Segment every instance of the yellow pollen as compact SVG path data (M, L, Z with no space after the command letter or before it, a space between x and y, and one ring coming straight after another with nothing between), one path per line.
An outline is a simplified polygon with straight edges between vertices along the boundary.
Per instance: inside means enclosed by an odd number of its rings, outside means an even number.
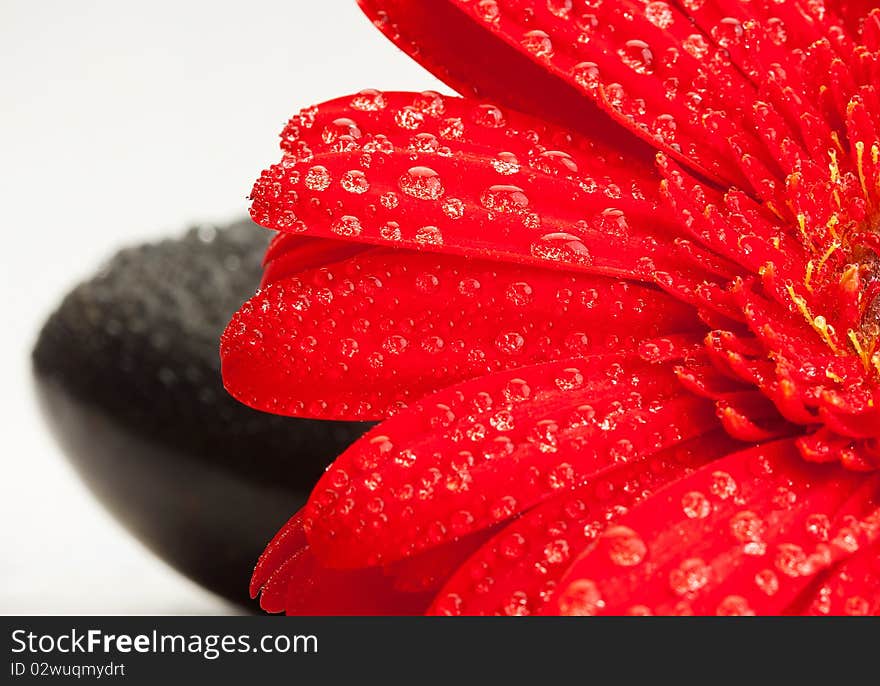
M787 285L786 288L789 296L795 304L809 325L819 334L831 350L837 355L841 354L839 347L835 341L836 333L833 326L827 323L826 318L822 315L813 316L804 297L796 293L792 285Z

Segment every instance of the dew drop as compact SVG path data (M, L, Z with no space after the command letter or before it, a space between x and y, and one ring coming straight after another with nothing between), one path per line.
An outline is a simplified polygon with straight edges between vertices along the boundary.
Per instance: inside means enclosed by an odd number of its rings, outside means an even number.
M524 346L525 340L519 332L505 332L496 337L495 341L495 345L499 352L508 355L514 355L520 353Z
M395 113L395 123L401 128L409 130L416 130L421 126L424 120L424 116L419 110L412 106L404 106Z
M380 204L387 209L392 209L396 208L399 204L399 198L397 194L393 191L389 191L380 195Z
M442 203L441 208L444 214L449 218L454 220L462 217L464 213L464 202L457 198L445 198Z
M424 166L416 166L408 169L399 179L399 186L404 193L413 197L424 200L435 200L441 197L445 190L439 175L435 170Z
M357 139L361 137L361 132L356 122L349 118L342 117L336 119L330 124L325 127L322 132L322 138L324 142L329 144L334 142L341 136L347 136L353 139Z
M805 552L799 545L785 543L778 546L774 563L777 569L787 576L796 577L800 575L807 560Z
M386 103L384 95L381 91L373 89L364 89L354 96L349 105L354 109L361 111L376 111L386 108Z
M481 194L481 202L484 207L495 212L504 213L519 213L525 210L529 204L529 200L521 187L510 185L492 185Z
M624 526L614 526L606 531L601 540L610 560L617 565L626 567L638 565L643 561L647 553L647 546L638 534L633 530Z
M510 175L515 174L520 171L520 164L515 154L508 152L500 152L492 161L492 165L496 172L502 175Z
M731 17L726 17L713 27L711 31L712 37L722 48L728 48L739 43L743 34L743 28L742 23L738 19Z
M499 20L500 13L497 0L480 0L475 6L474 10L479 19L487 23L493 23Z
M436 245L438 246L443 244L443 237L439 227L432 225L421 226L416 232L415 237L416 244L425 245Z
M516 403L524 401L530 397L532 393L531 389L527 382L522 379L516 378L510 380L506 385L504 391L504 395L508 402Z
M723 471L714 471L711 476L710 490L714 495L723 500L727 499L735 494L737 490L737 484L731 475Z
M820 541L827 541L829 537L831 525L829 517L824 514L812 514L807 517L805 524L807 532Z
M549 564L554 565L563 563L569 558L570 554L569 546L566 540L562 539L558 539L547 544L544 549L544 560Z
M341 183L343 189L350 193L359 194L365 193L369 189L370 185L366 176L362 171L356 170L349 170L342 176Z
M561 262L584 265L592 264L592 257L588 249L578 237L568 233L558 232L545 235L531 245L531 252L534 257L555 262Z
M594 581L584 579L571 582L560 595L558 602L560 613L565 616L595 616L606 606Z
M711 513L711 505L707 497L702 493L698 491L691 491L682 496L682 508L684 513L688 518L695 519L703 519Z
M400 226L398 222L388 221L379 230L380 235L384 240L396 242L402 240L402 234Z
M333 222L330 227L332 232L344 237L353 237L362 234L362 226L358 218L350 215L345 215Z
M434 134L428 133L421 133L414 136L410 139L409 149L416 152L426 153L437 152L440 147L440 141Z
M634 39L627 41L623 47L617 51L623 63L639 74L649 74L653 73L654 67L654 55L648 44L641 40Z
M645 16L651 23L659 28L664 29L668 28L673 22L673 14L669 5L665 2L649 2L645 8Z
M321 165L317 165L310 168L307 172L304 179L304 183L306 187L313 191L323 191L330 185L331 177L327 168Z
M553 44L551 38L546 32L539 30L534 30L524 33L521 43L526 50L535 56L541 58L549 58L553 56Z
M446 139L457 139L461 138L464 132L464 126L462 120L459 118L448 118L442 122L438 130L440 136Z
M509 302L520 307L525 306L531 303L533 299L533 291L531 286L526 282L512 282L505 291L505 296Z
M400 335L392 335L387 337L383 343L382 347L388 354L399 355L403 353L409 345L409 341L404 337Z
M545 453L555 453L558 449L558 436L559 428L556 422L552 420L548 419L537 421L528 436L528 440L537 447L540 452Z
M480 125L489 128L500 128L506 126L506 119L501 109L494 105L490 104L483 104L477 106L474 111L474 121Z
M582 387L584 383L584 377L580 370L576 368L566 368L559 374L555 380L556 385L560 390L571 391Z
M775 595L779 588L779 581L777 575L771 569L765 569L758 572L755 576L755 584L762 592L769 596Z
M696 59L701 59L708 54L709 47L704 37L700 34L691 34L683 41L682 45L686 52Z
M556 175L568 175L578 173L578 165L569 153L563 151L553 150L548 150L543 152L535 159L534 167L546 173Z
M723 598L717 607L716 612L716 616L754 616L755 612L750 607L746 599L741 596L735 595L730 595Z
M575 65L571 71L572 77L576 83L587 90L593 90L597 89L600 83L600 73L598 65L594 62L582 62Z
M690 558L681 563L677 568L670 573L669 580L671 590L678 595L686 595L697 591L702 588L709 582L710 570L703 560L699 558Z

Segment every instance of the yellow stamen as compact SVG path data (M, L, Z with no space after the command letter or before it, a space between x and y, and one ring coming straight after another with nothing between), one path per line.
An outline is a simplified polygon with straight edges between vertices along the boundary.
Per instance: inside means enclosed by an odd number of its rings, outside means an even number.
M864 154L865 146L863 141L857 141L855 145L857 156L857 166L861 187L865 198L870 204L870 199L868 191L864 167Z

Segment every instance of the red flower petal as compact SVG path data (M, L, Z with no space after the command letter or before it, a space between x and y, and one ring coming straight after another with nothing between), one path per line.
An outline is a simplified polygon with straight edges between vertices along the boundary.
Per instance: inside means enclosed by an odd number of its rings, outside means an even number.
M582 486L565 492L530 510L504 528L463 564L438 593L430 612L437 614L483 615L490 614L534 614L544 606L567 567L599 534L636 504L652 494L659 488L733 449L734 441L716 431L658 452L642 461L614 465ZM708 506L709 500L694 498L690 505L695 511Z
M463 95L491 100L588 134L598 140L612 140L645 159L651 156L651 149L623 131L604 112L567 81L552 74L543 63L534 61L515 44L508 43L490 27L500 10L497 2L476 2L464 11L454 2L447 0L421 0L415 3L404 0L359 0L362 9L389 39L432 73Z
M657 263L665 264L675 256L670 237L677 231L673 215L661 205L654 168L542 121L486 104L434 94L381 93L370 91L310 108L291 120L281 137L286 156L261 176L254 186L251 214L257 223L280 231L361 242L640 278L649 281Z
M571 97L557 82L562 81L591 100L638 136L718 180L748 187L736 157L751 152L763 153L761 122L753 119L753 105L759 98L785 104L784 99L770 95L776 83L772 75L799 72L801 52L819 38L831 38L835 44L846 42L846 32L837 16L821 3L792 2L714 3L630 2L597 2L584 11L566 3L523 3L518 0L405 2L401 0L361 0L361 5L387 37L440 78L464 93L487 93L500 102L514 102L517 108L567 123L573 130L587 132L596 126L598 118L591 114L578 123L564 116ZM526 74L520 87L509 87L510 74ZM449 41L448 35L468 36L464 41ZM522 69L523 59L531 60L532 68ZM547 111L558 102L563 112ZM736 140L735 156L728 143Z
M440 584L485 540L486 534L478 534L457 542L445 545L387 567L346 570L327 568L320 563L309 548L302 526L302 517L298 512L276 535L260 558L251 580L250 591L254 599L259 593L262 610L272 613L285 612L292 615L366 615L375 614L390 615L423 613Z
M289 558L279 567L262 588L261 606L264 611L272 613L285 612L292 615L403 615L422 614L433 596L430 592L402 592L394 588L394 581L379 568L348 570L329 569L321 565L309 548L305 547Z
M802 600L800 609L803 614L816 615L851 615L855 616L880 615L880 543L876 542L872 545L866 546L846 561L839 565L818 584L815 589Z
M636 461L717 426L713 403L682 393L669 366L632 361L621 364L619 357L595 357L549 363L490 375L439 391L392 417L360 439L335 462L318 483L303 515L310 545L327 566L352 567L385 564L446 543L494 525L621 462Z
M231 393L250 406L273 413L356 419L381 419L391 410L457 381L504 369L586 354L634 350L647 338L696 330L700 325L691 309L650 287L603 277L516 266L448 256L373 248L349 258L269 284L237 312L225 332L221 347L224 383ZM294 266L285 262L287 253L277 256L278 247L270 248L268 274L276 275L313 260L317 248L307 242L305 258L300 256L299 238L292 238ZM320 240L321 255L336 255L334 245L349 246Z
M818 574L877 538L878 475L868 479L834 466L816 466L805 463L790 440L750 448L716 461L657 493L607 530L592 548L573 564L559 584L556 595L545 611L566 614L777 614L785 611ZM710 506L695 514L688 504L697 494L707 499Z

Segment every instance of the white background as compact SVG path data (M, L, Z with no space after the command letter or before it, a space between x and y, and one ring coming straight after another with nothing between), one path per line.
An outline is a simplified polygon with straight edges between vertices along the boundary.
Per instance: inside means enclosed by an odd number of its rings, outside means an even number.
M435 80L396 49L364 18L353 0L171 1L0 0L0 210L3 307L0 322L0 414L3 436L0 479L0 613L219 613L233 609L170 570L126 534L88 495L44 427L32 397L28 357L39 326L64 293L122 245L177 233L190 221L223 221L246 213L246 195L259 171L278 157L277 135L286 119L300 107L365 88L443 90Z

